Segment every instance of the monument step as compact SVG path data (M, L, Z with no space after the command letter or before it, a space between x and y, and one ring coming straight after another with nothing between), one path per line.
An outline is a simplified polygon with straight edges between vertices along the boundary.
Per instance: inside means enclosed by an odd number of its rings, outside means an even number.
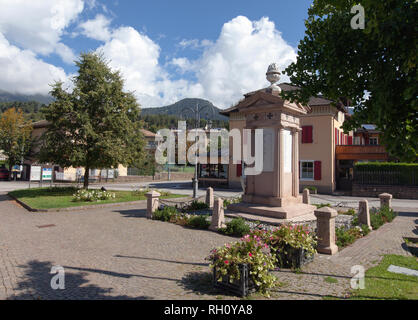
M239 203L228 205L228 210L243 213L274 218L279 219L289 219L297 217L311 214L313 216L314 211L316 208L315 206L304 204L303 203L293 204L281 207L263 205L243 202L244 203Z
M269 225L273 225L277 226L288 223L302 223L316 221L316 218L314 214L308 214L288 219L276 218L248 213L239 212L231 211L226 211L224 216L231 218L242 218L249 221L258 222Z

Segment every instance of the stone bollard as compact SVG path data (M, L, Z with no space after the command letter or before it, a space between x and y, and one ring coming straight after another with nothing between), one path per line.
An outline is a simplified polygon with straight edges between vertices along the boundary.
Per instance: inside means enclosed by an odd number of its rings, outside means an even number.
M214 204L214 199L213 188L209 187L208 189L207 187L206 194L206 204L210 207L208 208L212 208Z
M155 191L151 191L145 194L145 195L147 199L147 211L146 215L147 219L152 219L153 213L158 209L159 205L159 198L161 194Z
M372 229L372 228L370 220L370 214L369 210L368 201L366 200L360 200L359 203L358 217L360 225L364 225L363 224L368 226L371 231Z
M392 207L391 203L392 197L392 195L387 193L382 193L384 194L379 194L380 202L380 208L384 208L382 207L387 206L391 209Z
M317 219L317 226L318 246L317 250L319 253L330 254L332 255L338 252L338 248L335 243L335 218L337 215L337 211L328 207L324 207L313 211Z
M305 188L303 191L303 203L306 204L310 204L310 193L309 189Z
M212 217L211 224L208 228L213 231L217 231L220 228L224 228L225 226L225 221L223 203L223 199L219 198L216 198L214 202Z

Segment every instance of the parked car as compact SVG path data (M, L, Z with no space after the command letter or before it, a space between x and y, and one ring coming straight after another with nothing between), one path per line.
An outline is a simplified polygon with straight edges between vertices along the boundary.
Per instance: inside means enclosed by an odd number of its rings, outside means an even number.
M5 168L0 168L0 180L8 180L9 178L9 174L10 176L9 170Z

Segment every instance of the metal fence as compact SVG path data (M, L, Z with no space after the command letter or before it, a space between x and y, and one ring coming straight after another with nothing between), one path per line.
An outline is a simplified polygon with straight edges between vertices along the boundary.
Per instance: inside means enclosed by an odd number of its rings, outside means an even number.
M370 185L393 185L414 186L418 186L418 170L368 170L359 170L355 168L354 173L353 182L357 184Z

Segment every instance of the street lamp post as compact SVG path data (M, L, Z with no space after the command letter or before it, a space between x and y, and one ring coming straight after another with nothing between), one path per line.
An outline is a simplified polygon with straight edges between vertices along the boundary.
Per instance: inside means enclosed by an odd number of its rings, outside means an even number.
M197 142L197 130L200 124L201 113L207 109L207 110L213 114L213 109L208 105L201 107L197 103L195 107L196 108L192 108L188 107L183 108L182 113L188 112L190 114L194 116L195 120L195 146ZM193 198L197 199L198 187L198 154L198 150L196 147L195 163L194 178L192 179L193 191ZM186 127L186 133L187 131L187 125ZM187 153L187 148L186 151Z

